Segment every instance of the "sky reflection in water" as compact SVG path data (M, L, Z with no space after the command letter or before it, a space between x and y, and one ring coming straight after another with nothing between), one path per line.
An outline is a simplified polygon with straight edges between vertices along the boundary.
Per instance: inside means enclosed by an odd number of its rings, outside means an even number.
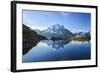
M54 61L62 61L67 60L65 61L70 60L83 60L90 59L91 57L91 47L90 42L86 41L82 42L76 41L70 41L72 42L68 41L61 40L57 41L47 40L43 40L41 41L37 44L38 45L34 47L30 50L29 51L29 52L25 54L22 58L23 63L30 62L39 62Z

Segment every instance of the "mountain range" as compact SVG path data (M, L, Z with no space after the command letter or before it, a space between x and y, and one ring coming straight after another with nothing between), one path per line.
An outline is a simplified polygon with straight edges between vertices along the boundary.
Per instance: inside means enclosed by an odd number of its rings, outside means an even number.
M73 35L74 34L67 29L63 27L65 26L57 24L56 24L54 25L53 25L50 27L42 31L38 30L35 30L38 34L43 36L47 38L48 39L65 39L70 37L73 36Z

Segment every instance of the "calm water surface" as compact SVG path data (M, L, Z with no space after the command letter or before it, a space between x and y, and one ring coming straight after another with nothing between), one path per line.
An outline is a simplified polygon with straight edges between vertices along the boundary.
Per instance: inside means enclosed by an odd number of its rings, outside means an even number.
M81 42L77 41L69 41L59 40L55 41L49 40L43 40L39 42L38 43L38 44L30 50L29 51L29 52L24 55L23 55L22 59L23 63L30 62L38 62L53 61L57 61L72 60L83 60L90 59L91 57L91 47L90 42L86 41Z

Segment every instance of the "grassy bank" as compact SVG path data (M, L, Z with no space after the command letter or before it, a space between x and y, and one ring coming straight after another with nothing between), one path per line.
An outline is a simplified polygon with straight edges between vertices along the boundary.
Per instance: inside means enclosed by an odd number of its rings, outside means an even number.
M89 41L90 39L90 37L88 36L76 36L72 38L72 40L79 41Z

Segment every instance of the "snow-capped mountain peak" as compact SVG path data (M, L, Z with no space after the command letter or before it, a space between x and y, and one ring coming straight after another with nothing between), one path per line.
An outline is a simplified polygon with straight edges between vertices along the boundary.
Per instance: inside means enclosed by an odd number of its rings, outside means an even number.
M53 37L59 38L58 37L62 38L66 38L68 35L68 37L73 35L69 30L65 29L63 25L62 25L57 24L53 25L47 29L40 32L39 34L44 36L49 39L51 39Z

